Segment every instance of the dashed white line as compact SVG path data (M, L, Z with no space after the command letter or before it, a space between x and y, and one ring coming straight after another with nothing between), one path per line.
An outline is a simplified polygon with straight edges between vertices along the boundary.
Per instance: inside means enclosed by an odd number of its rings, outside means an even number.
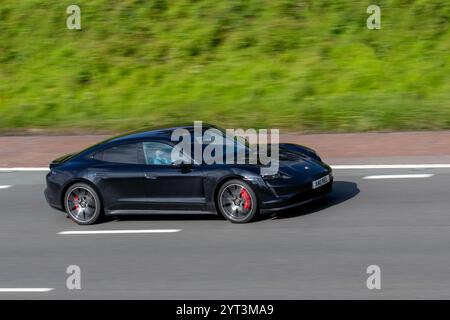
M433 169L450 168L450 164L356 164L354 165L331 165L332 168L337 170L346 169L407 169ZM49 167L1 167L0 172L19 172L23 171L27 172L32 171L49 171Z
M337 170L342 169L433 169L446 168L450 168L450 164L382 164L380 165L331 165L332 168Z
M0 293L35 293L48 292L53 290L53 288L0 288Z
M27 172L34 171L49 171L49 168L47 167L16 167L6 168L2 167L4 168L0 168L0 172L12 172L23 171Z
M57 233L57 234L64 235L79 235L100 234L136 234L157 233L175 233L181 231L181 229L150 229L146 230L98 230L76 231L62 231Z
M372 175L363 177L363 179L401 179L420 178L428 178L433 176L435 174L396 174L394 175Z
M0 189L6 189L11 187L11 185L0 185Z

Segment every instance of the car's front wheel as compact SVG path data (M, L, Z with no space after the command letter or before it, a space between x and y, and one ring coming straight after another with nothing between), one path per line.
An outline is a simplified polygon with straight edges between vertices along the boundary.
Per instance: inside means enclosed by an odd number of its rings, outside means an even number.
M101 215L101 204L100 199L96 191L92 187L87 184L83 183L76 183L68 188L65 194L64 201L65 210L69 215L72 220L81 225L89 225L94 223L98 220Z
M223 184L219 190L217 200L218 208L224 217L234 223L245 223L254 219L258 211L258 206L257 197L250 185L241 180L230 180Z

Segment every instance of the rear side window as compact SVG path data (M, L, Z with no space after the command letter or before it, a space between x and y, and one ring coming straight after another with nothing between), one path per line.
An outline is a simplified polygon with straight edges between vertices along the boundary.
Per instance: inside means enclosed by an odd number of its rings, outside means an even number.
M123 144L111 147L100 152L95 155L94 154L94 158L101 161L117 163L130 164L139 164L143 163L142 158L142 143L126 143L128 144Z

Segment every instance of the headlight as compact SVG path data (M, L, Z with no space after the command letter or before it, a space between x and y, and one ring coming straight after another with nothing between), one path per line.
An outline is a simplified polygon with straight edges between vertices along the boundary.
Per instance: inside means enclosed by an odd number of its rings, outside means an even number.
M262 178L265 180L271 180L278 179L282 176L281 175L278 171L276 174L266 175L261 174Z
M267 175L265 175L261 174L262 178L265 180L285 179L287 179L291 178L290 176L283 173L277 172L278 173Z

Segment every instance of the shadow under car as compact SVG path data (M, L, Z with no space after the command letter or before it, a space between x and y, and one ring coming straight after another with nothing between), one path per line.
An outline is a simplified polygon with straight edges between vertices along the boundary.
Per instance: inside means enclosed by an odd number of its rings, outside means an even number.
M256 222L274 218L279 219L293 218L296 217L315 213L348 200L357 195L360 191L358 188L356 183L345 181L334 181L332 191L327 195L297 207L286 210L281 210L272 214L262 215L259 218ZM112 221L116 220L127 221L155 221L159 220L163 221L204 220L225 220L220 215L210 214L184 214L172 213L170 214L135 215L132 214L108 217L107 216L106 221Z

